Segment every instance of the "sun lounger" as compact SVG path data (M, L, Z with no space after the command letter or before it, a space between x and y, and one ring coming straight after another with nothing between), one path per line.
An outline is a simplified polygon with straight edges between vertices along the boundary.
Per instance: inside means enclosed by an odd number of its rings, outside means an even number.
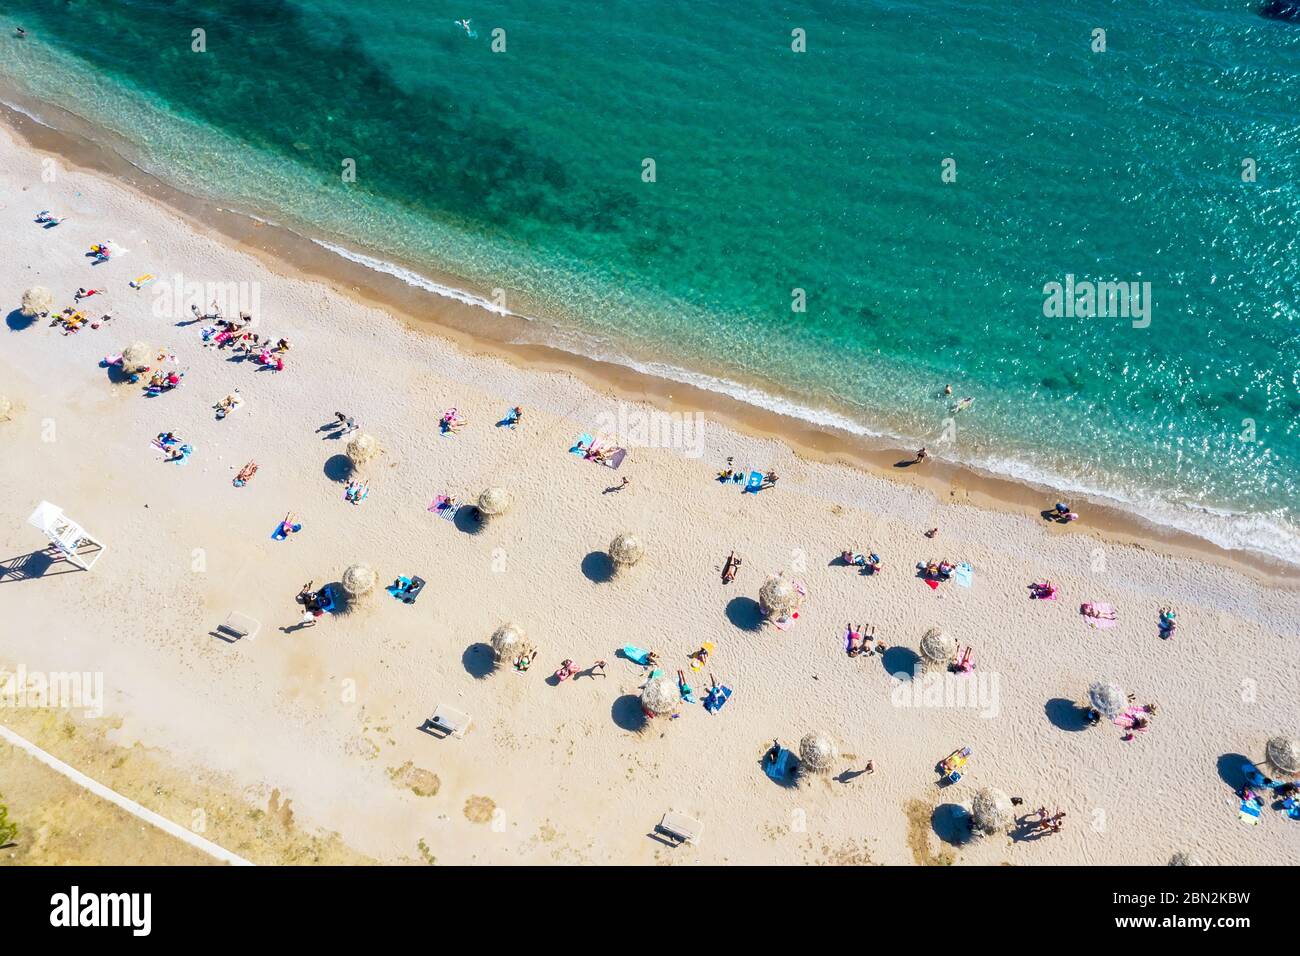
M232 612L221 625L217 627L217 633L237 639L241 639L245 637L255 637L260 629L260 622L237 612Z
M468 714L446 705L440 705L427 723L448 735L463 738L472 720Z
M697 845L703 831L703 824L693 818L670 810L662 818L655 830L675 840L677 844L688 843Z

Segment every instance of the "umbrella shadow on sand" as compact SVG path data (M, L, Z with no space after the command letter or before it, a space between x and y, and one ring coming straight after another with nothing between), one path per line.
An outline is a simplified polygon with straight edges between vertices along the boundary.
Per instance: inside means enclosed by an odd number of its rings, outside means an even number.
M1084 710L1074 701L1063 698L1054 698L1046 702L1044 710L1049 722L1058 729L1070 732L1077 732L1085 730L1089 727Z
M614 564L606 551L592 551L585 556L581 563L581 569L584 576L594 583L604 583L612 580L614 573Z
M495 661L492 648L485 642L478 642L467 647L462 656L462 663L467 673L476 679L483 679L491 675L495 668Z
M931 829L941 841L953 846L960 846L970 841L971 834L969 809L960 805L951 803L944 803L935 808L931 817Z
M639 696L632 694L626 694L616 698L611 707L611 716L616 726L628 732L639 732L645 728L647 722Z
M910 648L896 645L888 648L880 657L887 674L892 675L904 675L907 680L916 672L921 662L920 656Z
M732 599L726 606L726 615L731 624L741 630L755 632L759 630L763 623L763 613L757 600L744 596L739 596Z
M453 519L454 526L463 533L470 535L474 535L483 531L486 524L477 506L472 505L462 505L457 511Z
M8 328L12 331L22 331L27 329L36 323L36 317L26 315L19 309L13 309L6 317L6 323Z
M353 471L353 464L346 454L335 454L326 460L323 470L326 477L333 482L340 483L348 480Z
M1221 780L1228 786L1235 791L1246 785L1247 781L1242 771L1244 765L1253 765L1253 761L1247 756L1237 753L1225 753L1218 758L1216 762L1217 771Z

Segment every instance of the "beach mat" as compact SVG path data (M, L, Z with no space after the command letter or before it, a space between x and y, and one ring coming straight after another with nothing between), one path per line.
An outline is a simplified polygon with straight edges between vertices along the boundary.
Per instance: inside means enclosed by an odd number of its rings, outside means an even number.
M764 772L770 779L780 782L786 779L790 771L790 766L794 755L787 748L781 748L775 761L771 762L764 762Z

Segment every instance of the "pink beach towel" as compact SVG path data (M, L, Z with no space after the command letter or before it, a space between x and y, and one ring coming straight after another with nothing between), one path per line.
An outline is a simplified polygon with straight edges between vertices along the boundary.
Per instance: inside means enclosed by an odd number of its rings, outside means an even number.
M1081 606L1080 613L1084 616L1086 624L1097 629L1111 629L1117 626L1117 621L1107 617L1116 613L1115 608L1109 604L1099 603L1089 603Z

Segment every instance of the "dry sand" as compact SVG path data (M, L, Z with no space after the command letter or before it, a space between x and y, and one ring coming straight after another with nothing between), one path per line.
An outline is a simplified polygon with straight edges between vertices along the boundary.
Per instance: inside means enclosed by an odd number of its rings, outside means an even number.
M565 453L576 436L609 416L649 414L564 372L522 368L415 329L322 283L286 275L192 227L145 197L95 175L64 169L46 183L39 154L0 134L0 301L15 308L25 287L45 284L61 309L79 286L108 288L86 311L115 310L112 323L70 336L10 314L0 357L0 390L18 405L13 421L0 424L0 575L0 666L104 673L105 697L102 731L106 748L146 746L177 775L200 774L252 808L292 806L294 825L311 834L337 833L348 848L319 858L452 863L1162 863L1180 847L1221 864L1290 862L1300 848L1300 826L1271 810L1255 829L1239 824L1232 789L1240 753L1258 759L1267 735L1300 729L1299 594L1238 569L977 506L958 488L943 496L851 468L799 458L783 443L705 422L701 458L682 448L635 448L617 473ZM198 324L154 314L156 291L179 275L189 282L257 283L262 330L295 342L281 374L201 346ZM705 640L719 646L708 668L736 693L719 717L694 706L642 728L635 696L646 672L614 655L625 642L657 649L671 673ZM975 646L984 707L900 706L891 672L910 668L920 634L932 624ZM1069 813L1064 833L1040 840L960 842L951 809L987 785ZM356 611L292 633L300 585L333 581L354 561L375 566L382 582L417 573L430 583L414 607L377 592ZM43 540L25 519L40 499L54 501L110 546L92 573L23 574ZM762 775L758 760L774 736L791 748L811 728L836 737L848 772L874 758L876 774L782 787ZM1150 732L1126 743L1114 726L1078 731L1070 707L1101 674L1161 708ZM98 359L139 338L174 352L186 374L182 388L154 399L109 378ZM344 502L337 461L346 443L318 430L339 409L352 415L382 446L363 505ZM792 630L750 629L763 576L791 569L810 593ZM482 526L440 520L425 509L444 490L470 499L491 483L513 491L513 511ZM530 673L485 673L487 636L505 619L520 622L541 651ZM909 570L918 559L946 556L975 566L974 587L929 589ZM668 808L698 817L707 827L701 846L670 849L647 835ZM599 554L622 529L641 533L649 549L642 564L607 582ZM712 480L724 458L780 473L778 487L752 496ZM841 635L848 620L870 622L893 649L882 658L846 658ZM418 728L440 702L473 714L466 738L438 740ZM953 788L937 788L934 762L961 744L976 752L968 775ZM228 644L209 633L233 609L263 621L258 637ZM880 551L887 568L872 579L831 562L845 546ZM566 658L609 661L608 675L552 685L548 676ZM1077 614L1080 601L1109 601L1121 610L1116 630L1091 631ZM163 464L149 440L171 429L197 449L184 465ZM113 758L73 754L51 734L36 742L93 776ZM131 250L127 257L92 267L85 250L107 238ZM1157 607L1175 604L1181 626L1172 642L1156 636ZM1048 576L1061 586L1058 602L1028 601L1025 585ZM457 436L439 435L437 417L454 405L471 421ZM746 558L735 584L722 586L717 570L732 547ZM210 406L237 386L248 402L223 422ZM279 543L270 534L286 511L296 511L304 531ZM262 467L248 488L233 489L230 478L250 458ZM493 427L512 404L527 408L519 430ZM55 230L31 222L46 207L72 216ZM136 293L127 280L156 273L156 286ZM110 785L131 791L130 773Z

